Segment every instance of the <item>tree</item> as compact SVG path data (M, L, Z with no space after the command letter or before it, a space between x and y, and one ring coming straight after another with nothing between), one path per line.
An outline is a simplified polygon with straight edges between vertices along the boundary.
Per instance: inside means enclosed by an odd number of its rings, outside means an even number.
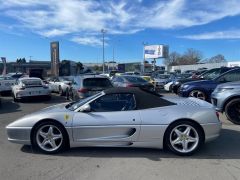
M186 65L197 64L202 58L202 53L200 51L192 49L193 48L191 48L187 50L183 55L181 59L181 60L180 64L182 65Z
M80 73L84 68L82 63L81 62L77 62L76 65L76 70L77 74L81 74Z
M181 56L180 54L174 51L175 52L170 53L168 57L166 59L165 57L164 64L169 66L178 65L178 62Z
M217 55L212 57L207 61L210 63L216 63L225 62L226 61L225 57L221 54L219 54Z

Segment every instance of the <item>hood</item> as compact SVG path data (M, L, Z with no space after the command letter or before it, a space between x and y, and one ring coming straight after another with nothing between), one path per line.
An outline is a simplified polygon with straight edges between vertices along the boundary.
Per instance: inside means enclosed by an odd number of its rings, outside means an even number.
M175 82L178 82L183 83L195 81L200 80L198 79L194 79L190 78L192 79L188 78L190 79L176 79Z
M38 111L31 113L25 116L23 117L25 117L38 114L44 113L59 112L67 112L71 111L65 108L65 106L70 103L62 103L60 104L59 104L47 107Z
M211 80L196 80L198 81L187 82L183 84L188 85L198 85L202 86L203 85L216 84L216 82Z
M187 98L181 97L180 97L164 96L163 99L167 100L181 106L196 106L209 108L213 108L213 105L205 101L192 97Z

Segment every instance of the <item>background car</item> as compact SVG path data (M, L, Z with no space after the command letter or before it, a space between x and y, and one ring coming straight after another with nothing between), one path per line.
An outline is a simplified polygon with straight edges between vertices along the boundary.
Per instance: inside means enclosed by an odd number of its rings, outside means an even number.
M140 76L128 75L124 75L120 76L116 76L112 81L113 85L116 87L139 87L150 91L154 91L154 85L151 83L147 81L141 77Z
M215 106L217 111L224 112L225 112L226 116L229 120L235 124L236 124L240 125L240 81L236 81L238 82L233 82L221 84L216 87L211 96L211 100L213 105Z
M171 75L169 80L166 85L166 88L164 85L164 89L167 91L173 92L171 91L173 91L173 87L176 83L177 81L191 77L191 74L187 74L184 73L180 74L173 74Z
M204 80L196 81L185 83L180 87L179 96L188 97L195 97L203 100L210 101L211 101L211 94L217 86L218 85L222 83L238 81L240 81L240 68L235 68L231 70L226 72L223 74L211 80Z
M216 139L219 135L221 128L221 123L218 118L215 110L211 104L194 98L185 99L181 98L164 97L136 88L111 88L92 96L74 103L65 103L46 108L34 113L21 118L6 127L9 141L11 142L31 145L44 153L57 153L68 147L94 146L121 147L133 147L156 148L160 149L164 147L179 155L190 155L197 151L206 142Z
M173 86L172 84L172 89L175 94L178 94L179 90L181 85L187 82L197 81L200 80L209 80L213 79L226 72L234 68L228 67L222 67L220 68L214 68L204 72L201 74L197 76L196 75L193 79L192 75L188 77L177 79L179 80L174 81Z
M35 97L45 97L49 99L51 98L51 90L46 86L44 84L40 78L20 78L19 80L18 78L16 85L12 86L12 90L13 98L15 102L19 101L23 99Z
M84 75L80 76L76 76L73 78L73 82L71 88L70 86L69 92L67 89L67 99L74 100L82 99L98 93L103 90L113 87L113 86L111 82L108 77L99 75Z
M156 91L160 91L160 89L163 89L165 84L169 82L170 76L170 74L159 74L155 76L154 79L154 83L153 81L155 88Z
M10 76L0 76L0 94L9 93L9 95L12 89L11 86L12 86L16 83L16 79L15 79Z
M60 94L61 96L66 94L66 90L69 89L72 83L73 77L71 76L67 76L63 77L54 77L49 80L49 84L48 85L50 89L54 92L56 92Z

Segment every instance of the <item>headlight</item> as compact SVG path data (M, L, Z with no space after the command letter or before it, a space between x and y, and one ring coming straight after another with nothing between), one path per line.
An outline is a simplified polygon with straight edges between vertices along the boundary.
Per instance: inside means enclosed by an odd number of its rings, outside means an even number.
M176 85L180 84L180 82L176 81L178 82L173 83Z
M184 89L188 88L190 86L188 85L182 85L181 87Z
M220 93L226 91L233 90L235 88L218 88L214 91Z

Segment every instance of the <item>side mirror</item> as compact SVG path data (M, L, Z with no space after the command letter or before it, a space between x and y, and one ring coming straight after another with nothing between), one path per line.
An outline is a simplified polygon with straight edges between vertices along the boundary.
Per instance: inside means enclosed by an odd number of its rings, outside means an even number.
M90 112L91 110L91 108L89 104L84 105L82 108L81 106L80 112Z

